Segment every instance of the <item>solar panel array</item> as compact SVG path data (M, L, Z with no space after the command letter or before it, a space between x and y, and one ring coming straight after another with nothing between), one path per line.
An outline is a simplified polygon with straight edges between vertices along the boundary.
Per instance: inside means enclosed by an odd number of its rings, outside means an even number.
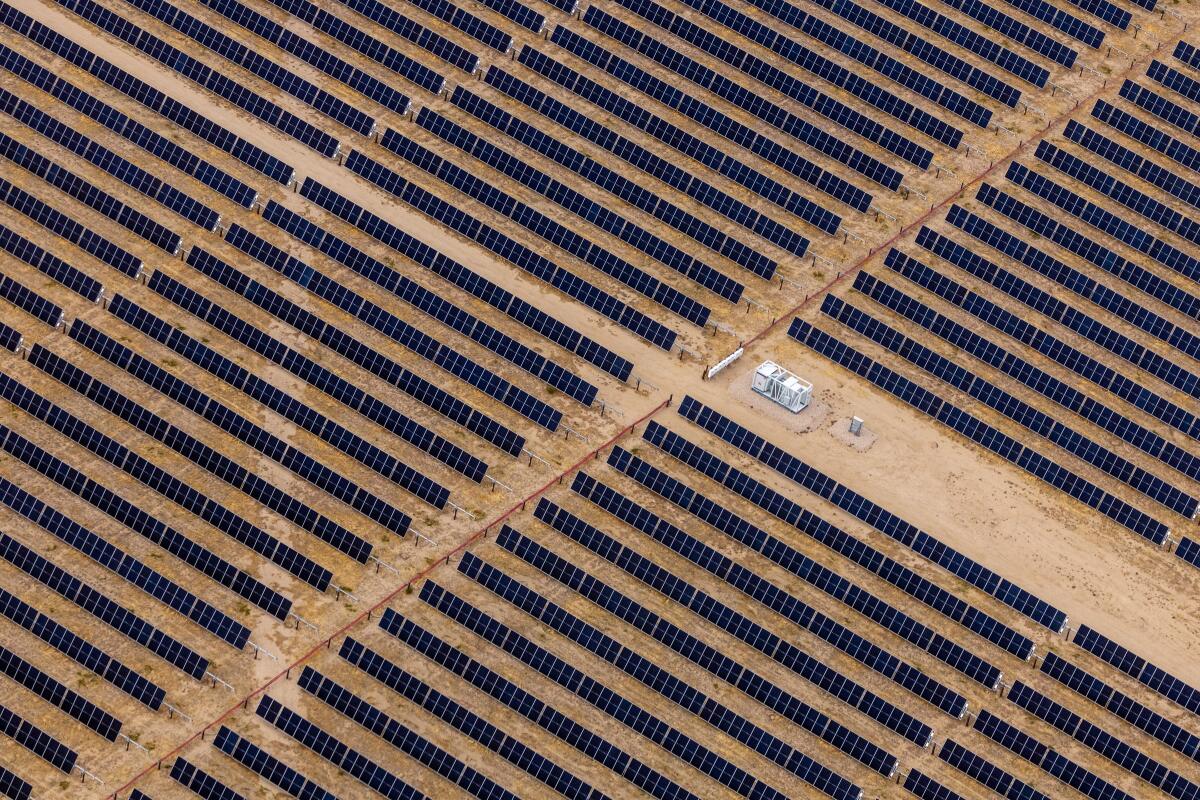
M1071 786L1091 797L1200 794L1183 762L1200 758L1198 736L1169 703L1196 711L1195 690L1083 625L1069 645L1066 613L687 393L678 379L907 225L929 192L917 242L930 264L904 256L901 242L884 264L912 287L860 273L853 286L872 304L827 297L821 308L864 346L858 352L800 319L792 334L1200 568L1200 546L1134 504L1151 500L1155 513L1193 518L1200 300L1185 282L1199 270L1196 48L1182 41L1137 83L1124 75L1082 119L966 198L966 174L1025 114L1059 113L1086 72L1140 52L1167 20L1095 0L62 0L31 10L0 3L0 794L20 798L118 787L159 752L131 797L1055 797ZM661 408L639 441L602 443L631 417L637 397L682 396L678 419ZM513 507L426 581L392 594L417 563L435 568L423 542L453 543ZM172 747L226 701L247 695L205 738ZM945 226L932 218L945 186L963 179ZM1010 434L951 403L982 401Z

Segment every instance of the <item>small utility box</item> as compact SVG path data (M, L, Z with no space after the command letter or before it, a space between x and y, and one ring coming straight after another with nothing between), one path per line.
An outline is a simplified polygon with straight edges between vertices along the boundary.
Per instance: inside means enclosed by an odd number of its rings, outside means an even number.
M810 404L813 385L771 361L766 361L753 374L752 389L797 414Z

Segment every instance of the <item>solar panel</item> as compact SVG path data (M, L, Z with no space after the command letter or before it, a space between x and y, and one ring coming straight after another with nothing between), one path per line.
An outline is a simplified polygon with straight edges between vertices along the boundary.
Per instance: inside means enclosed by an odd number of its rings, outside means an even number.
M519 182L653 258L661 264L684 275L732 303L740 302L744 286L616 212L610 210L509 153L476 136L447 118L425 107L417 116L417 124ZM390 129L383 138L387 140L393 133Z
M496 539L499 545L638 628L726 682L737 687L882 775L891 776L898 764L894 756L863 737L837 723L769 681L747 669L718 650L583 571L506 525ZM623 569L764 652L764 642L778 639L762 628L691 585L653 564L569 513L545 501L537 508L539 518ZM580 635L574 632L568 635L595 650L596 634ZM518 584L511 584L504 596L523 595ZM544 600L532 600L536 616L544 613ZM524 596L518 604L528 609Z
M947 5L960 11L1006 37L1069 69L1074 66L1078 52L1053 38L980 0L943 0ZM1037 15L1038 6L1033 2L1028 2L1023 10L1040 19ZM1042 20L1054 25L1055 15L1052 13ZM1064 31L1069 32L1071 27L1067 24Z
M2 22L58 55L62 56L137 102L168 119L265 175L285 185L291 183L294 173L291 167L222 127L75 43L10 6ZM98 101L94 97L7 47L0 45L0 64L25 80L136 143L187 167L186 171L206 183L224 185L233 180L206 162L197 159L177 144ZM250 207L254 199L230 183L230 188L239 195L243 207Z
M284 27L236 0L202 0L206 6L221 14L231 21L275 44L286 52L300 59L388 109L403 115L410 109L410 99L384 82L313 43L289 31ZM371 118L360 111L354 112L340 101L329 104L323 112L357 130ZM261 59L247 53L241 57L252 65L247 67L254 71L257 66L263 71ZM205 35L202 43L214 50L212 38ZM145 3L160 0L136 0ZM236 47L231 47L230 52L239 52Z
M446 62L468 73L474 72L478 65L478 57L459 45L396 11L378 0L339 0L346 6ZM348 44L350 39L373 41L358 28L334 17L307 0L290 0L277 3L329 34L334 30L346 30L339 38ZM403 74L433 92L438 93L445 87L439 77L436 85L410 66ZM468 25L465 18L448 15L463 22L464 26ZM414 66L420 63L413 60Z
M349 637L343 639L339 653L341 657L503 758L514 764L562 795L573 800L607 800L605 795L546 757L506 733L378 653Z
M37 695L69 716L75 719L108 741L114 741L122 727L121 720L97 706L50 675L6 648L0 646L0 672Z
M462 8L444 0L412 0L414 5L439 18L498 52L507 53L512 45L512 36L502 30L467 12Z
M1093 48L1099 48L1104 39L1104 32L1061 9L1047 0L1004 0L1010 5Z
M552 218L517 200L512 196L467 170L459 167L408 138L389 129L379 143L406 160L508 218L535 235L571 254L694 324L703 327L708 321L710 309ZM393 171L356 150L346 162L347 167L381 187L393 186L398 184ZM470 216L442 200L466 218Z
M338 800L334 795L287 765L247 739L225 726L221 726L213 742L214 747L236 760L291 796L305 800Z
M218 780L181 757L177 757L169 773L170 778L206 800L246 800L246 798Z
M61 539L65 542L158 599L220 638L238 649L244 646L249 636L249 629L111 544L5 479L0 478L0 501ZM0 376L0 390L6 398L11 398L11 381L5 376Z
M938 751L939 758L1003 797L1013 800L1050 800L1047 796L1036 790L967 748L950 739L945 742Z
M770 607L953 716L962 717L967 701L935 680L926 677L846 627L818 619L814 609L758 575L733 566L714 549L583 472L578 474L572 486L574 491ZM726 509L712 515L706 512L715 505L628 452L615 448L608 461L622 471L755 550L817 588L920 647L928 646L933 631L890 605ZM615 553L625 549L573 515L544 500L539 503L535 516L615 562ZM753 642L769 640L766 630L746 619L733 624L734 615L724 608L711 616L740 638ZM663 583L673 586L679 582L634 552L622 552L619 565L628 570L640 564L638 577L649 583L648 575L661 574L653 585L664 592ZM711 599L705 603L715 609L723 605ZM687 502L679 493L686 492Z
M1086 625L1080 625L1071 639L1076 645L1136 679L1144 685L1188 710L1200 715L1200 692L1180 679L1171 675Z
M85 639L5 590L0 589L0 613L30 632L89 671L153 710L157 710L161 707L164 694L163 690Z
M759 440L770 449L760 460L806 488L822 496L860 520L1046 627L1060 633L1066 622L1065 614L907 522L795 457L773 446L688 396L679 406L679 414L733 443L740 439ZM651 423L643 437L657 446L669 448L668 452L765 508L777 507L782 510L790 501L757 482L656 423ZM939 594L936 585L914 573L902 571L894 582L917 598ZM862 558L859 539L837 537L840 552L874 569L875 557ZM1024 659L1032 652L1032 641L1005 633L997 642ZM954 616L954 604L947 598L936 603L949 615ZM816 529L824 539L832 526L820 526ZM895 568L888 568L881 577L895 573ZM802 519L801 510L797 508L795 519ZM747 453L751 450L737 445Z
M100 28L114 35L188 79L228 101L323 155L329 157L336 155L339 145L336 139L216 70L212 69L145 30L91 0L73 0L64 7ZM278 87L286 90L296 78L285 70L278 68L262 73L276 78Z
M905 777L903 786L906 790L922 800L963 800L962 796L944 786L918 770L914 769L909 771Z
M0 133L0 152L11 161L77 200L95 210L144 239L171 254L177 253L181 240L179 235L130 206L5 134ZM68 236L56 228L64 228L70 223L58 221L64 217L57 212L47 211L45 204L39 203L36 219L66 238L82 238L87 235L96 236L89 231ZM5 200L11 205L19 190L15 190Z
M965 435L972 440L1072 496L1137 534L1160 545L1165 540L1169 530L1165 524L1119 499L975 417L823 332L797 318L793 322L788 334L798 341L846 366L910 405ZM830 295L826 301L840 302Z
M4 90L0 90L0 104L9 115L46 137L88 161L132 188L153 199L188 220L208 230L213 230L220 218L219 213L171 185L18 97Z
M284 706L272 698L264 695L256 708L256 714L261 718L326 760L342 769L358 780L391 800L424 800L425 796L398 777L373 761L347 746L325 731Z
M57 739L21 717L6 707L0 706L0 732L31 752L48 762L67 775L71 774L77 761L77 753ZM19 791L23 789L22 783L6 770L2 774L5 779L12 775L14 787Z
M0 793L13 800L29 800L32 793L32 785L4 767L0 767Z
M379 623L381 628L553 735L653 796L660 799L699 800L696 796L652 768L535 697L515 683L503 677L389 608L384 611ZM434 594L440 594L440 587L435 586Z
M310 666L305 666L298 683L301 689L324 702L448 780L479 798L495 798L499 800L516 800L517 796L387 714L382 710L359 697Z
M1200 503L1184 492L1030 406L1013 395L954 362L936 353L851 305L826 303L823 310L836 319L939 378L962 390L1006 416L1174 511L1190 518ZM864 272L859 272L854 285L855 289L956 344L973 339L967 350L977 355L989 343L910 296ZM894 248L887 257L890 266L912 270L923 267ZM1010 355L993 346L988 354L995 360ZM964 298L971 295L963 290Z
M6 534L0 534L0 556L76 605L194 678L200 679L207 671L208 661L193 650L130 611ZM149 693L144 695L149 706L157 710L161 703L163 691L151 684Z
M34 196L0 178L0 200L101 261L133 277L137 277L141 270L141 260ZM0 241L5 250L15 255L79 294L94 301L98 300L103 290L100 282L39 247L10 229L0 226Z

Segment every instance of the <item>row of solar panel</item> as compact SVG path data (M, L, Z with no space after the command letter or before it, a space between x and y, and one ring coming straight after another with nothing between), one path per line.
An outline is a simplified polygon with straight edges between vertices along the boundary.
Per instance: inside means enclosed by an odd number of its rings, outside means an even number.
M479 137L445 117L424 107L417 117L417 124L449 143L463 150L488 165L548 198L557 204L639 250L665 266L687 277L732 303L740 302L744 286L618 213L603 206L515 156ZM383 138L388 139L393 133L390 129Z
M263 695L256 709L256 715L343 771L390 800L426 800L426 796L414 789L399 777L281 704L272 697Z
M300 190L305 197L341 218L402 255L495 308L526 327L620 380L627 380L632 371L633 363L565 324L553 316L516 296L462 264L452 259L404 232L397 227L317 183L306 181ZM573 392L576 399L588 405L595 399L589 384L560 381L562 390ZM547 367L538 374L545 380L559 380L559 367L547 359ZM391 278L392 270L384 271L381 262L373 261L368 263L381 263L378 276L384 276L382 285L387 285L401 277ZM338 241L327 232L321 243ZM232 242L232 232L226 237ZM518 446L513 454L521 452Z
M0 132L0 154L44 181L137 235L171 254L177 253L180 243L180 236L148 216L128 205L7 135ZM65 238L83 238L84 233L75 229L81 226L71 221L62 221L63 215L43 210L39 213L32 209L18 208ZM5 202L16 207L15 197L20 190L15 188L14 196L5 198ZM131 257L126 257L119 260L128 264ZM39 207L45 207L44 203L34 200ZM124 270L128 274L132 267L128 267Z
M249 635L249 629L151 568L80 525L6 479L0 477L0 502L46 530L108 569L159 600L237 649L244 647ZM48 409L48 414L62 418L62 412L28 390L13 383L9 377L0 375L0 392L7 398L24 399L10 390L15 385L20 393L35 401L42 400L40 406Z
M679 406L679 414L716 435L906 547L1052 631L1061 633L1068 619L1064 613L816 469L688 396ZM810 535L837 544L834 549L880 575L911 595L956 621L975 620L964 624L999 646L1024 659L1033 653L1033 641L960 601L927 579L831 526L816 525ZM643 437L660 447L659 442L670 443L670 454L714 479L741 494L741 487L758 485L742 472L653 422ZM764 486L744 494L767 510L796 505L786 498ZM797 507L796 518L812 516Z
M662 349L671 350L677 334L664 325L557 265L534 251L414 183L403 181L407 184L398 198L534 276L580 301ZM307 177L301 191L307 198L340 206L341 197ZM404 180L381 164L370 171L384 183L384 188ZM361 163L371 161L362 156Z
M901 784L905 790L921 800L965 800L961 796L920 771L916 769L911 769L905 775Z
M271 0L275 5L305 21L313 27L413 83L434 93L440 93L445 85L445 79L435 71L401 51L366 33L357 26L349 23L305 0ZM470 64L474 56L454 43L403 17L385 5L374 0L360 0L346 5L421 47L429 43L429 52L453 64Z
M861 190L752 128L677 89L674 94L661 91L661 84L647 83L648 93L712 131L758 155L838 200L863 210L871 203L869 197ZM724 76L647 34L641 32L592 5L583 17L585 23L637 51L691 82L759 115L768 115L768 106L779 113L775 121L788 119L788 113L734 83ZM826 230L836 218L807 199L728 155L724 157L708 145L664 121L664 132L654 134L674 147L819 227ZM642 7L639 12L651 19L665 26L664 14L679 19L657 4L650 4L650 8ZM723 53L726 59L745 66L745 59L754 57L740 50ZM768 80L760 72L758 80Z
M0 613L95 675L136 700L155 710L161 707L165 691L149 681L130 668L69 629L9 592L0 588Z
M1035 153L1036 157L1068 175L1093 188L1146 218L1157 223L1194 243L1200 243L1200 225L1169 206L1132 186L1109 175L1101 169L1042 139ZM1184 199L1195 205L1198 195Z
M979 0L942 0L948 5L1006 37L1053 61L1069 69L1073 67L1078 55L1074 49L1009 15Z
M295 172L291 167L182 104L28 17L7 4L0 4L0 22L21 33L139 103L270 178L286 185L292 181ZM248 208L252 206L257 194L253 189L140 122L127 116L6 46L0 44L0 66L120 135Z
M1162 120L1193 135L1200 129L1200 115L1191 112L1181 105L1165 98L1155 92L1127 79L1120 90L1120 96Z
M0 647L0 673L29 690L108 741L115 741L122 728L122 721L101 708L36 666L4 647Z
M554 707L545 703L516 683L503 677L438 637L388 608L384 610L378 626L382 629L492 698L535 724L546 732L607 768L649 794L661 800L700 800L697 796L687 791L659 772L573 720ZM441 593L440 587L428 582L436 595Z
M19 282L5 275L0 275L0 297L20 309L51 326L56 328L63 320L63 312L62 308L29 289ZM21 339L14 329L4 325L4 329L0 334L0 347L10 350L15 350Z
M301 689L343 714L380 738L478 798L494 798L498 800L520 800L517 796L448 752L388 715L381 709L360 698L344 687L310 667L305 667L298 684Z
M139 258L113 244L108 240L22 189L0 178L0 201L4 203L103 262L133 277L140 275L142 262ZM98 301L104 291L100 282L8 228L0 225L0 247L92 302Z
M407 418L397 418L397 413L377 399L362 394L361 390L245 322L231 312L161 272L156 272L149 283L150 288L260 354L272 354L266 357L315 386L320 382L321 390L340 401L348 399L357 406L361 402L373 407L375 420L393 420L398 431L408 431L408 440L461 473L480 482L486 469L485 463L421 426L415 429ZM308 406L302 401L282 391L271 393L251 375L240 388L268 407L325 440L393 480L423 499L436 503L443 496L436 486L419 479L413 471L391 464L385 452ZM359 540L348 553L360 552L359 561L365 561L371 548ZM225 375L234 374L228 366L218 366ZM348 531L338 538L350 537Z
M868 91L870 83L800 43L775 31L773 36L762 37L763 31L752 19L724 4L703 4L704 13L730 30L742 32L767 48L899 120L934 139L949 144L962 134L952 126L886 90ZM900 63L814 17L806 15L797 19L798 28L820 41L939 104L970 118L985 109L936 83L919 79L916 72L904 68ZM757 58L718 35L667 10L652 0L624 0L622 4L661 28L765 83L768 75L777 82L781 74L772 67L764 74L755 70ZM714 72L626 24L592 6L583 20L664 65L679 55L696 75L711 80Z
M1075 217L1146 255L1155 261L1193 280L1200 278L1200 259L1185 252L1115 214L1035 172L1019 162L1013 161L1006 173L1006 178Z
M205 800L247 800L244 796L238 793L211 775L198 768L182 757L177 757L173 764L168 776L173 780Z
M777 127L817 150L890 189L897 189L903 177L902 173L865 154L836 137L771 103L713 71L709 82L698 84ZM701 182L676 167L670 170L654 169L659 163L652 155L564 104L494 66L487 73L488 83L564 126L683 191L690 185ZM750 129L741 137L753 152L795 174L856 208L869 206L870 198L866 193L826 172L807 177L806 162L790 162L786 149L763 136L752 136ZM757 211L732 205L734 201L721 198L716 210L751 229L756 229ZM731 124L737 123L706 104L680 103L678 110L700 123L728 119ZM665 120L648 126L643 122L660 118L650 115L626 118L652 135L657 125L669 125ZM532 50L530 58L557 65L556 69L567 69ZM687 192L704 204L713 203L702 193ZM737 180L737 170L727 168L728 177ZM763 61L755 74L763 74L768 65ZM719 171L724 159L709 164ZM720 124L713 127L720 133Z
M791 646L763 626L636 552L564 509L543 498L534 514L539 520L606 559L700 617L746 643L838 699L922 747L930 742L931 727L818 659ZM936 682L925 692L920 686L924 677L892 656L748 569L736 567L728 574L721 574L719 561L730 561L679 530L628 501L613 489L581 473L572 489L606 511L632 525L774 611L928 701L951 711L965 701ZM896 765L895 758L692 635L644 609L637 619L625 619L655 638L880 773L890 776ZM626 613L622 608L642 608L628 598L614 606L618 615Z
M1200 504L1195 498L1018 398L1009 392L862 311L831 295L822 304L822 312L1028 429L1166 507L1190 519ZM872 299L993 365L1009 356L966 328L866 272L859 272L853 287ZM893 249L889 254L889 266L905 274L898 266L918 274L924 266ZM1043 381L1031 387L1040 392L1051 392L1051 386ZM1055 387L1069 388L1057 381Z
M573 491L791 620L939 709L959 719L966 710L966 698L842 625L744 567L731 565L730 559L583 472L573 481ZM729 511L721 520L705 520L728 534L818 589L885 628L957 668L970 670L970 677L991 686L998 673L983 661L958 658L960 652L935 632L898 609ZM687 510L691 509L696 492L623 450L614 449L609 464ZM555 508L543 500L536 515L574 538L608 540L604 535L559 509L557 519L548 516ZM741 618L734 633L746 641L770 640L768 632L756 623ZM679 579L668 576L653 586L686 605L696 604L689 589L686 597L677 596ZM930 729L911 717L899 732L914 737L919 745L927 743ZM710 597L699 606L718 609L711 619L741 617ZM660 568L648 563L636 575L644 580ZM622 556L631 563L646 561L634 552Z
M340 657L485 747L497 756L510 762L570 800L610 800L607 796L553 761L468 709L377 652L371 650L348 636L342 642L339 652ZM307 667L300 680L302 687L306 682Z
M338 153L339 143L335 138L218 71L213 69L91 0L58 0L60 5L131 45L189 80L221 97L323 155L333 157Z
M373 549L369 543L301 501L289 492L285 492L147 408L125 397L121 400L105 400L105 408L187 458L210 473L257 500L318 538L363 564ZM70 336L96 352L102 352L106 359L132 372L135 352L78 319L71 325ZM163 385L171 381L167 374L154 369L142 369L140 376L149 383ZM327 587L319 576L324 574L305 567L304 574L318 580L313 585L322 590ZM207 396L197 388L193 395L208 400ZM292 554L287 559L294 564L299 564ZM93 379L98 391L101 386L99 379ZM256 549L265 545L260 541L255 544ZM160 374L164 380L153 380Z
M773 5L757 3L758 7L813 38L955 114L985 128L991 116L990 110L960 93L924 75L895 58L821 19L788 4ZM772 50L788 49L790 57L807 50L795 50L793 43L783 37L766 42L759 39L763 32L745 17L737 17L733 24L723 23L732 29L739 31ZM823 4L826 8L873 32L878 31L879 18L857 6ZM718 38L686 22L680 22L677 35L689 40L698 32L706 38ZM983 74L976 71L970 78L985 78Z
M333 794L292 768L249 740L239 735L226 726L221 726L213 740L213 746L236 761L242 764L272 784L282 789L293 797L308 800L338 800Z
M261 51L233 38L164 0L124 0L129 4L154 17L234 64L259 77L352 131L369 136L375 128L376 120L356 105L341 99L263 55ZM183 73L189 77L198 67L190 67ZM288 52L294 57L305 51L296 47L296 52ZM320 58L320 53L310 53L314 59ZM407 107L407 98L402 98L403 105Z
M1112 408L1087 396L1024 359L941 315L926 311L925 305L907 302L899 310L909 318L1065 408L1078 414L1153 457L1195 479L1200 479L1200 459ZM954 302L975 311L984 308L985 301L942 274L894 250L887 257L885 264L910 280L946 298L962 298ZM918 238L918 243L949 261L995 285L1009 281L1019 287L1028 284L941 235L925 229ZM1048 344L1047 348L1063 354L1063 361L1070 363L1073 350L1064 345ZM986 319L997 328L1007 327L1027 331L1025 327L1014 328L1003 322L1010 317L986 315ZM1041 300L1035 307L1053 312L1057 306Z
M1053 750L1009 723L983 709L977 717L973 726L979 732L1056 778L1094 800L1135 800L1132 796L1104 780L1097 775Z
M753 699L775 696L775 709L798 705L789 717L817 736L879 774L890 778L896 770L897 758L861 736L802 703L716 649L538 543L506 525L496 539L498 545L534 567L728 683L743 690L755 686ZM619 652L623 670L693 712L702 705L717 702L593 626L563 610L502 571L472 555L461 570L537 619L549 614L554 620L550 625L576 643L608 660ZM765 729L725 708L714 711L723 718L722 729L741 728L736 738L796 774L815 776L824 783L837 773L814 768L815 761L803 765L804 773L797 773L791 763L799 752ZM683 582L677 588L699 606L710 597ZM600 535L603 540L593 540L588 546L598 552L607 545L620 550L615 540ZM650 563L644 559L623 569L644 573Z
M1191 205L1200 208L1200 187L1186 180L1169 170L1087 127L1075 120L1070 120L1064 132L1065 136L1098 155Z
M433 16L437 17L491 48L501 53L506 53L511 49L512 36L504 31L465 11L460 7L445 0L410 0L415 5Z
M390 129L381 142L397 155L515 222L523 228L569 253L694 324L702 326L707 324L711 309L635 266L561 223L506 193L478 176ZM355 150L346 161L346 167L371 182L403 198L413 184L404 185L404 180L390 169Z
M377 0L339 0L346 6L448 63L471 74L478 68L479 57L449 39L402 15L391 7ZM511 37L448 3L441 3L442 14L438 6L429 0L417 0L414 4L439 17L492 46L497 39L502 40ZM271 0L322 30L332 25L345 28L355 36L365 36L364 32L354 26L332 17L308 0ZM432 91L440 91L444 86L436 88L425 86Z
M96 166L102 170L184 218L207 230L214 230L220 219L219 213L173 186L13 94L0 89L0 110Z
M1044 236L1060 246L1189 316L1200 319L1200 298L1159 277L1149 270L1084 236L1066 225L988 184L983 184L976 196L981 202L1039 235ZM998 248L1035 268L1045 254L1012 236L1001 236L984 231L983 235L999 243ZM1162 370L1150 359L1147 369L1158 369L1159 376L1187 391L1194 391L1197 386L1175 370ZM982 228L974 222L974 215L969 215L958 206L953 206L947 216L948 220L975 235L969 228Z
M884 0L884 5L985 60L1039 88L1043 89L1050 74L1047 69L1003 46L975 32L969 28L915 0ZM1020 96L1020 92L989 75L982 79L976 78L977 69L963 63L965 67L956 67L953 74L961 80L1012 107ZM931 48L919 43L915 48L917 52L934 52ZM895 43L900 41L888 38ZM938 63L944 60L939 56Z
M23 339L23 335L17 330L4 323L0 323L0 347L13 352L19 352Z
M1167 526L996 429L825 333L797 318L792 324L789 335L932 417L1105 515L1125 527L1157 544L1163 544L1168 533Z
M123 309L123 318L145 333L232 386L384 477L437 508L444 508L450 491L394 456L357 435L242 367L217 351L178 331L159 318L142 309L126 304ZM153 275L148 287L185 309L205 303L190 290L160 271ZM395 532L402 534L408 527L403 521ZM344 541L347 534L339 532L336 536Z
M12 800L29 800L32 795L32 785L14 773L4 767L0 767L0 792Z
M287 619L292 602L202 546L181 534L118 495L16 433L11 433L4 446L6 450L50 479L69 489L109 516L210 577L279 619Z
M256 424L243 415L193 387L190 383L173 375L152 361L115 342L107 336L79 327L80 341L95 352L251 447L285 466L294 473L394 532L404 535L411 523L410 517L362 487ZM249 373L223 359L218 362L214 351L118 294L109 303L109 311L130 325L201 366L225 363L229 374L236 380ZM348 548L360 554L352 540L344 540ZM331 536L331 541L344 541Z
M545 16L517 0L480 0L481 4L506 17L519 25L536 33L541 33L545 24Z
M938 750L938 758L1008 800L1051 800L1048 796L1036 790L1028 784L951 739L947 739Z
M1175 551L1175 555L1193 566L1200 568L1200 544L1193 540L1187 537L1181 537L1179 544Z
M1106 0L1067 0L1074 6L1122 30L1127 29L1132 19L1132 13ZM1149 0L1152 4L1155 0Z
M6 430L4 450L88 502L95 508L168 552L278 619L285 620L291 609L291 601L206 548L168 526L163 522L15 432ZM125 612L96 599L96 607L106 620L110 615L126 634L190 674L201 673L199 657L164 640L151 629L144 628L137 620L128 618Z
M1179 71L1172 68L1157 60L1152 60L1146 72L1147 76L1164 87L1171 89L1184 97L1194 101L1200 101L1200 82Z
M636 181L608 168L574 148L505 111L498 106L459 86L451 96L451 103L499 131L572 171L577 176L605 190L645 212L665 224L759 276L770 280L778 265L776 261L758 252L732 236L726 234ZM524 171L513 166L513 177ZM710 186L713 192L720 191Z
M1022 682L1017 681L1007 690L1008 699L1133 774L1173 797L1188 800L1200 796L1200 784L1193 783L1161 763Z
M521 63L569 89L579 96L722 175L826 232L835 233L841 222L840 217L785 187L646 109L644 105L627 100L617 93L529 47L524 47L518 59ZM733 134L733 141L746 142L750 137L750 130L737 124L708 105L641 71L635 76L623 69L612 73L618 78L631 80L630 85L723 135ZM737 214L737 209L729 216L780 247L801 257L810 243L807 239L762 214L752 221ZM571 50L599 51L598 46L560 26L552 39ZM580 115L573 123L559 121L586 135L581 128L595 124ZM764 139L751 143L760 152L771 152L773 142Z
M781 41L779 54L816 75L827 80L921 130L937 140L946 139L953 140L962 133L942 122L934 123L921 114L912 114L912 105L876 88L871 91L867 82L836 64L791 40ZM929 151L895 132L891 132L865 115L794 78L781 83L779 90L806 106L850 129L903 159L925 168ZM678 106L683 98L677 89L563 26L559 26L551 37L552 41L611 75L673 107ZM578 93L600 96L606 91L583 75L566 87ZM746 65L748 70L754 66L752 62Z
M6 707L0 705L0 732L31 752L38 756L68 775L74 771L78 756L76 752L61 742L59 738L52 736L33 724L24 719Z
M328 587L331 575L329 571L210 497L120 444L114 439L93 428L94 432L84 446L166 498L179 505L307 583L322 591ZM146 416L144 408L66 360L37 343L31 351L27 361L101 407L137 426L145 432L159 432L165 439L178 428L164 428L165 421L156 416Z
M1110 312L1145 332L1196 358L1200 358L1200 338L1182 326L1173 323L1142 305L1025 242L992 223L958 206L953 206L947 216L947 220L979 241L1009 256L1064 288ZM918 243L999 287L1024 283L1014 275L1010 276L997 265L993 271L986 261L962 246L930 230L923 229L918 236ZM1038 303L1070 322L1086 315L1059 302L1049 302L1052 298L1047 294ZM1097 322L1085 323L1077 327L1085 333L1096 331L1095 342L1123 336ZM1170 414L1173 421L1188 435L1200 434L1200 428L1193 432L1194 416L1181 410L1181 415ZM1190 308L1200 315L1200 299L1180 291L1176 295L1180 301L1176 307L1185 312ZM1148 359L1147 365L1167 377L1177 374L1176 370L1160 370L1156 359ZM1116 351L1133 352L1121 344Z
M379 307L294 259L276 259L280 269L287 269L283 274L403 345L408 349L467 382L546 429L556 431L562 419L562 413L489 369ZM272 201L264 210L263 217L307 244L341 261L354 264L354 250L318 225ZM514 351L515 340L495 340L494 351L519 364L520 354ZM400 275L390 269L387 274L375 269L378 276L388 279L390 291L403 290L403 286L390 278ZM586 390L578 384L570 384L580 393Z
M211 301L189 309L221 331L348 407L383 427L474 481L481 482L487 470L487 463L442 437L427 427L399 412L392 406L242 319ZM192 248L185 262L228 287L234 287L261 307L282 310L275 301L282 298L262 284L251 280L231 266L199 248Z
M1104 39L1104 31L1059 8L1047 0L1004 0L1010 5L1093 48L1099 48Z
M1049 334L996 304L979 296L972 295L970 302L964 305L967 295L953 292L943 296L999 330L1016 338L1059 364L1194 438L1200 435L1200 427L1196 415L1142 386L1135 380ZM1056 320L1088 339L1190 395L1200 390L1200 378L1085 314L1066 305L1059 306L1052 302L1053 298L1029 284L1014 284L1012 296L1036 308L1044 308L1055 313ZM959 220L970 232L973 227L977 233L983 226L960 216ZM1007 292L1010 285L997 280L998 287ZM1006 246L1010 236L995 243Z
M0 225L0 248L68 288L92 302L97 302L104 293L104 286L94 278L70 265L53 253L48 252L10 228ZM0 178L0 199L14 197L15 187ZM21 306L31 313L33 308L40 308L42 304L31 300L28 306ZM22 192L24 198L17 199L18 207L27 207L23 200L33 198ZM46 308L47 324L53 317L53 308ZM17 302L17 290L13 289L12 302Z
M958 57L856 3L821 0L820 5L852 24L894 45L946 74L959 80L986 95L1013 107L1021 93ZM783 22L836 46L831 35L820 36L819 29L823 27L851 42L856 41L789 3L776 4L754 0L754 5ZM991 111L933 80L925 78L938 94L930 98L981 127L986 127L991 117ZM773 50L777 47L765 28L743 17L738 17L735 29ZM897 68L912 72L900 62L885 56L875 49L859 43L860 47L890 61L891 65L880 72L894 79ZM911 12L909 5L895 6L884 3L908 17ZM689 4L699 8L701 4L695 0L688 0ZM941 16L927 10L927 16Z
M288 31L285 27L236 0L202 0L204 5L251 32L257 34L286 52L394 112L403 114L409 110L410 98L387 84L317 45ZM222 44L228 52L239 54L239 63L254 71L261 68L262 61L246 48L226 41ZM213 33L197 40L214 50L212 42L229 39L213 29ZM160 0L127 0L148 11L155 7L162 8ZM201 30L198 26L193 25L193 30Z
M520 455L525 443L524 438L461 401L452 394L418 375L409 371L393 360L298 305L276 295L264 309L366 370L371 372L425 405L511 455ZM281 250L238 226L231 226L227 233L227 240L251 257L266 265L292 272L292 264L302 265ZM251 284L239 280L235 276L223 270L219 274L233 279L227 286L233 289L249 288ZM266 297L250 293L253 298Z
M789 251L807 245L807 241L773 219L667 159L661 157L581 113L570 105L546 94L494 65L487 71L486 82L500 91L611 153L620 159L769 241ZM664 120L646 112L629 120L664 143L693 142L703 146L703 151L688 148L679 151L689 155L694 151L707 159L706 165L740 183L739 162L726 158L714 148L710 148ZM774 266L751 270L768 279L774 275ZM747 177L746 182L751 190L762 185ZM580 163L580 169L596 163L590 160ZM523 123L516 119L511 127L516 128ZM554 140L546 149L558 146Z
M1074 644L1129 675L1147 687L1195 714L1200 714L1200 691L1155 665L1142 658L1086 625L1081 625L1075 632L1072 638Z
M474 555L468 551L458 565L459 572L601 658L649 688L697 715L700 719L729 734L832 797L859 798L860 789L715 700L674 677L670 673ZM723 756L629 700L624 695L607 688L581 670L456 596L429 581L422 590L423 600L563 686L569 686L576 695L626 723L630 727L738 794L780 798L785 796Z
M1050 651L1041 664L1041 671L1083 696L1191 759L1200 759L1200 738L1097 677Z

